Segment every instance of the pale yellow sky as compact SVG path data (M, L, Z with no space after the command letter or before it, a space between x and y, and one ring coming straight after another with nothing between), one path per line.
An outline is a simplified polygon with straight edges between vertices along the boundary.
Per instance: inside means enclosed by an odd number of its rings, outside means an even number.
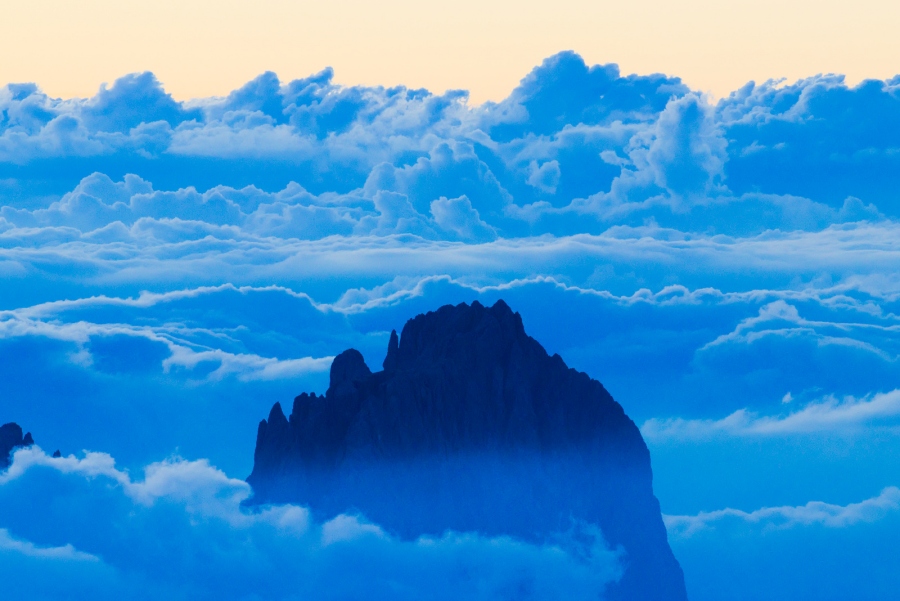
M471 90L473 102L503 98L529 70L547 56L563 49L575 49L590 63L618 62L624 73L662 72L682 77L692 87L721 96L752 79L786 77L791 80L822 72L844 72L854 82L866 77L887 78L900 72L900 2L893 0L681 0L555 0L547 3L524 0L458 0L438 3L425 0L331 0L327 2L283 0L2 0L0 31L0 82L34 81L53 96L91 96L101 84L129 72L152 70L178 99L225 94L265 70L275 71L284 81L310 74L330 65L335 68L337 81L346 84L402 84L440 92L451 87Z

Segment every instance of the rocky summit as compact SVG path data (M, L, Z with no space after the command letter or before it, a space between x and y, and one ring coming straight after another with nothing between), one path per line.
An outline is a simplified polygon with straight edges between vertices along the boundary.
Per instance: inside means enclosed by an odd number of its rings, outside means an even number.
M511 536L533 542L559 541L561 536L599 528L607 546L619 552L623 574L608 590L608 598L646 601L686 599L682 570L669 548L658 502L653 493L649 452L636 426L599 382L567 366L559 355L550 356L538 342L526 334L519 314L500 301L488 308L476 302L444 307L407 321L400 336L392 332L382 371L372 372L356 349L346 350L333 360L328 391L322 396L304 393L295 398L289 418L277 402L258 428L254 468L247 481L253 486L255 503L292 502L306 505L322 520L344 512L357 512L398 536L412 538L452 531Z
M8 423L0 426L0 469L5 469L10 465L11 455L17 448L30 446L35 443L30 432L23 435L23 430L17 423Z

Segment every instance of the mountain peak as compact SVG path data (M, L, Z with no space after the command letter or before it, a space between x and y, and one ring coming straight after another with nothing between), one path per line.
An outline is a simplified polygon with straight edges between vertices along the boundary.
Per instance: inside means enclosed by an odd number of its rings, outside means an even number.
M0 426L0 469L4 469L10 465L11 455L17 448L26 447L34 445L34 441L30 432L23 434L23 429L16 423L12 422Z
M637 428L599 382L567 366L558 355L549 356L542 346L525 332L521 316L501 300L488 308L477 302L449 305L408 320L399 336L391 334L382 371L371 373L360 353L352 348L334 357L329 388L324 396L303 393L296 398L288 420L277 402L268 419L260 422L253 471L248 479L254 490L254 502L301 502L322 518L356 510L399 536L441 535L447 530L511 536L534 541L548 541L578 523L598 524L610 546L626 550L628 570L608 594L613 599L640 599L644 601L684 601L684 578L667 542L658 503L653 495L649 453Z
M396 368L398 353L399 355L399 339L396 330L392 330L389 341L387 354L382 365L385 372L390 372Z
M538 343L526 335L520 315L513 312L505 302L499 300L489 309L475 300L472 304L446 305L435 311L420 315L408 321L402 329L397 354L397 368L410 368L422 363L448 359L453 355L465 354L469 348L483 351L483 359L489 361L503 353L516 344L529 346L533 345L543 351Z
M341 353L334 358L330 371L330 389L337 389L343 387L350 386L372 374L361 353L355 349L351 348Z

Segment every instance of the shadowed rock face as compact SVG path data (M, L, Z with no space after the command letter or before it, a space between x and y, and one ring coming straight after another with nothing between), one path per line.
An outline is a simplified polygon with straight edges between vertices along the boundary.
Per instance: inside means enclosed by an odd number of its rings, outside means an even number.
M22 428L16 423L7 423L0 427L0 469L5 469L10 465L11 455L17 448L31 446L34 442L31 433L27 433L23 436Z
M439 535L448 530L510 536L541 542L591 523L599 526L609 546L623 550L624 576L608 592L610 598L642 601L686 599L682 572L669 547L657 500L653 496L649 453L635 425L599 382L566 366L558 355L549 356L537 341L526 335L520 316L500 300L488 309L478 303L447 306L408 321L399 337L392 333L382 371L372 373L358 351L351 349L334 358L328 392L323 396L303 393L295 399L288 419L277 402L259 426L254 467L248 481L254 489L254 502L294 502L308 505L320 519L355 510L400 536Z

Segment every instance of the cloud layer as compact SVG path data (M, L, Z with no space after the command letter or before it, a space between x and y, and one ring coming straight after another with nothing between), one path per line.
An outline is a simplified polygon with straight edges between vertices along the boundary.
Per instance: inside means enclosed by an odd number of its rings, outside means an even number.
M351 520L364 535L340 554L321 542L328 525L308 523L295 533L273 516L301 516L302 508L281 508L250 517L236 508L245 486L229 477L249 474L256 425L274 402L326 388L329 359L349 347L359 348L372 368L382 363L390 331L416 314L447 303L507 300L546 349L601 381L642 428L653 455L655 489L667 514L699 516L711 507L805 507L810 498L852 500L895 485L898 451L900 212L894 174L900 171L900 80L868 81L851 88L837 75L750 84L716 102L666 75L623 75L615 65L588 65L571 51L545 59L504 101L474 106L464 92L336 85L330 69L287 83L266 72L226 97L177 102L150 73L128 75L85 99L53 99L30 83L0 88L0 356L13 375L0 381L0 420L22 422L47 448L103 450L118 458L120 469L100 454L54 462L36 453L33 466L0 487L50 499L71 490L69 513L54 522L72 537L41 535L45 514L22 507L0 520L0 549L14 566L31 566L77 589L99 581L122 593L159 581L162 596L200 594L175 585L190 563L157 566L115 563L111 549L63 526L89 498L106 503L126 527L118 544L146 550L148 528L174 515L173 535L203 556L202 536L220 541L227 557L208 566L261 585L270 599L284 597L280 554L287 548L329 575L378 548L387 553L386 574L422 568L436 583L454 579L442 569L468 552L497 568L471 596L514 597L511 573L545 562L574 585L572 595L599 590L613 572L592 581L555 551L469 537L405 544ZM693 599L743 598L694 559L717 552L722 523L747 520L727 512L679 542ZM770 537L759 528L745 533L773 557L811 548L814 529L794 529ZM197 481L178 492L146 493L155 477L192 472ZM739 569L761 582L775 567L751 556ZM847 534L881 545L864 520L842 530ZM793 596L809 596L816 570L799 579ZM203 582L232 582L210 570ZM175 453L193 460L153 463ZM397 579L407 592L425 584ZM888 515L881 523L894 534L900 531ZM748 585L746 595L775 596ZM128 476L149 465L144 481ZM893 583L886 571L871 582ZM93 464L107 467L85 480Z

